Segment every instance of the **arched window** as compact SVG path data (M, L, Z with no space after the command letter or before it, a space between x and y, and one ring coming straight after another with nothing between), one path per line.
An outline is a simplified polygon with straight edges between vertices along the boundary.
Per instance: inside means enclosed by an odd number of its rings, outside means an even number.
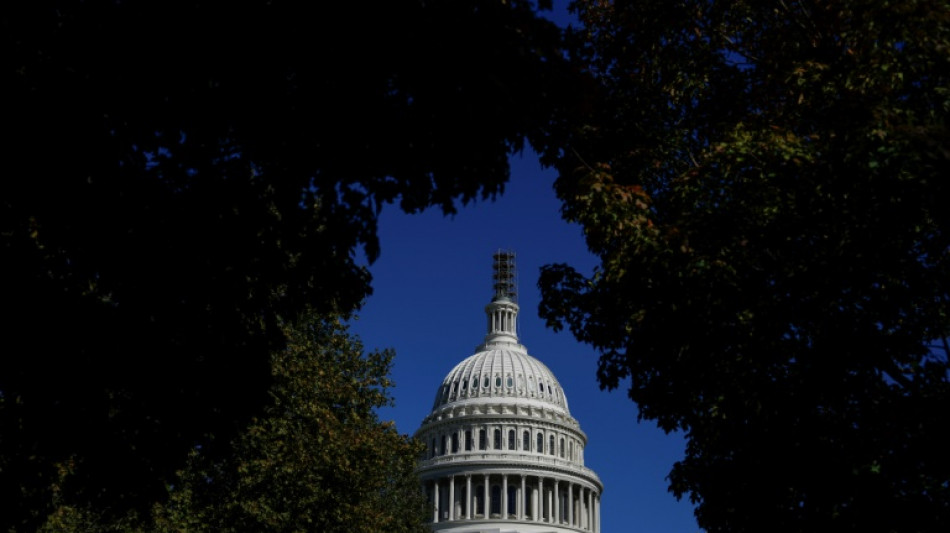
M471 430L466 430L465 433L465 441L464 445L465 447L465 451L471 451L472 449L472 434Z
M475 389L477 388L478 384L478 376L475 376L472 381L472 388Z
M459 452L459 438L458 433L453 433L451 439L451 451L453 454Z
M517 509L517 488L513 485L509 484L507 488L508 492L507 497L507 511L510 516L515 514Z
M433 438L431 447L430 452L430 458L435 457L437 454L437 442L435 438Z
M487 447L487 436L486 431L485 429L481 429L480 431L479 429L479 449L484 451Z
M515 450L516 448L516 442L515 431L513 430L509 430L508 435L508 449L511 450Z
M543 439L543 435L540 431L537 435L536 440L536 451L539 453L544 453Z
M544 384L539 382L539 389L540 393L544 394Z
M569 457L572 461L573 460L575 459L574 454L574 445L573 441L570 441L569 446Z
M501 447L501 443L502 445L501 438L501 430L499 429L495 429L494 431L493 448L497 450L502 448Z
M467 380L463 380L462 382L461 380L461 387L463 391L466 390L467 386Z
M502 379L500 376L496 376L495 381L495 387L497 388L501 388L502 384Z
M508 376L507 377L507 381L506 385L509 389L513 387L513 379L510 375Z
M491 488L491 499L490 512L497 515L501 513L501 488L497 485L493 485Z
M555 438L552 434L549 438L549 452L552 456L556 454L555 442Z
M445 435L441 435L441 450L440 455L445 455L446 453L446 439Z
M489 376L485 376L483 382L483 386L484 388L488 388L490 384L490 380Z
M561 438L560 441L560 457L563 458L565 457L565 442L563 438Z
M530 449L530 435L528 431L524 431L523 434L522 450L526 452L531 450Z

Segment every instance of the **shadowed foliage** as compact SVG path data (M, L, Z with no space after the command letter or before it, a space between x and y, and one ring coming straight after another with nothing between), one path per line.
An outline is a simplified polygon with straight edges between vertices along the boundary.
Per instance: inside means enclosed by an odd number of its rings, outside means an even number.
M113 518L86 504L70 505L57 495L56 506L40 530L58 533L108 531L167 533L176 532L365 532L422 533L426 531L427 504L414 471L423 446L398 433L391 422L380 422L375 409L392 404L388 375L394 355L391 351L364 353L362 345L336 319L308 315L295 325L283 327L288 339L286 349L276 351L269 360L273 381L265 408L229 446L231 453L222 458L207 456L201 447L192 450L188 462L169 486L169 500L156 504L150 512Z
M687 454L670 471L671 490L696 502L699 524L709 531L940 531L950 527L950 467L948 358L950 253L950 132L950 9L944 1L853 2L574 2L583 25L573 33L573 53L592 78L589 118L578 125L560 160L557 187L567 219L582 223L589 247L602 261L589 277L564 264L543 270L541 315L555 328L565 327L601 352L598 376L602 388L626 386L642 417L686 434Z
M507 2L463 1L295 4L287 2L15 2L0 14L7 107L3 115L5 170L0 185L0 285L6 348L0 362L0 499L5 502L0 529L35 525L47 512L58 466L72 465L64 496L120 516L164 497L166 483L197 444L209 458L228 453L227 443L265 403L269 379L267 355L285 344L279 323L309 306L319 312L349 312L370 293L369 275L354 259L361 249L371 261L379 254L375 229L380 210L394 202L409 213L433 206L450 214L458 204L499 194L508 175L507 156L525 142L540 143L549 137L548 113L563 82L557 30L523 1Z

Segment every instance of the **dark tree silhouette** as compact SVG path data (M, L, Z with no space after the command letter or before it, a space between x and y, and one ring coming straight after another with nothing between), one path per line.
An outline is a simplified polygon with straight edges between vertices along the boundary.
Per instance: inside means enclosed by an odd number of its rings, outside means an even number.
M380 209L393 202L409 212L433 206L451 213L459 203L500 193L507 178L507 155L528 140L539 145L549 138L549 112L563 83L557 28L538 17L528 1L507 2L461 1L297 4L278 2L25 2L6 7L0 18L3 45L5 168L0 185L0 299L4 309L4 354L0 361L0 497L5 503L0 529L36 523L48 509L49 492L61 469L71 470L63 495L118 513L146 505L165 495L165 483L197 443L210 455L222 449L262 405L269 382L268 354L285 343L278 323L309 307L319 312L348 312L370 293L369 274L354 261L359 248L373 260L379 252L374 230Z

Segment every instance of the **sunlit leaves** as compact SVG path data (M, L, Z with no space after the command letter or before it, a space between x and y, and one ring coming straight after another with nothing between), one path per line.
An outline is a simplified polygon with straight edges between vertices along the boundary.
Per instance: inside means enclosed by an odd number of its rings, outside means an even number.
M380 421L375 410L391 403L388 375L393 355L390 351L366 353L357 339L349 335L339 319L310 314L295 324L284 324L289 340L288 348L273 353L270 369L274 380L264 412L241 431L235 442L225 444L227 454L207 454L204 447L195 447L167 490L168 499L155 503L149 512L117 517L85 504L72 504L58 495L41 531L58 532L174 533L359 532L425 533L426 504L414 472L421 446L396 430L391 422ZM67 482L70 474L67 467L60 477Z
M602 351L598 379L608 389L626 384L643 417L688 433L687 455L671 472L671 490L696 501L700 524L711 531L804 531L833 528L929 530L950 520L949 463L929 442L948 444L937 429L948 421L940 408L948 398L946 357L933 358L929 347L947 336L950 223L945 206L950 202L947 86L950 82L950 10L943 2L921 1L857 3L576 2L581 21L575 53L593 79L597 95L560 162L557 187L568 219L579 222L601 266L588 278L562 264L543 271L541 315ZM920 519L897 523L891 517L897 508Z

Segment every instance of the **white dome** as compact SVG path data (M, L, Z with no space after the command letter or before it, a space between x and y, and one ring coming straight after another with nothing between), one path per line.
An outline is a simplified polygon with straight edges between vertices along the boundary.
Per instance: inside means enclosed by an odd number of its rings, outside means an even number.
M525 351L515 348L483 350L463 360L448 373L436 394L433 411L451 405L484 402L500 403L507 399L517 400L518 404L525 405L524 400L537 402L539 407L556 408L569 416L568 402L559 383L548 367Z
M483 344L448 373L436 392L434 406L415 434L427 447L417 469L432 508L431 530L440 533L470 533L490 531L509 533L600 533L600 497L604 487L598 476L583 464L587 437L569 411L566 396L551 370L519 344L516 329L519 309L514 297L514 256L509 251L495 254L495 296L486 308L488 328Z

